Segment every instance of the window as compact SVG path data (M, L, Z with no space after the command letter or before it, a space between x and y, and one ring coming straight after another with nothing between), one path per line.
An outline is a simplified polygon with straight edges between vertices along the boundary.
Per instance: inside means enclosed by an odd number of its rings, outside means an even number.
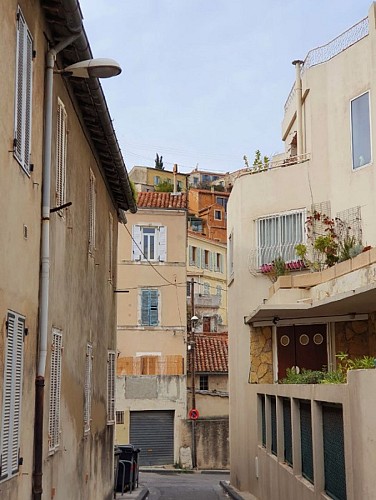
M216 253L214 254L215 262L215 271L218 272L223 272L223 257L221 253Z
M203 288L203 295L208 296L210 293L210 284L206 282L205 281Z
M108 267L109 275L109 280L112 284L113 281L114 275L114 267L113 260L114 262L113 249L114 245L113 244L114 236L114 232L113 217L111 212L109 212L109 236L108 234L109 240L108 250L109 252L109 269Z
M295 211L257 219L258 243L258 265L270 264L275 258L280 257L286 262L297 260L298 258L295 251L295 246L300 243L304 242L305 238L304 226L305 216L305 211Z
M220 210L215 210L214 213L214 219L217 220L222 220L222 215Z
M201 375L199 379L199 384L200 390L208 390L209 388L208 379L208 375Z
M116 411L116 424L124 424L124 411Z
M228 198L224 197L217 196L216 199L216 203L224 207L224 208L226 212L227 208Z
M233 276L234 272L234 265L233 261L234 251L234 236L232 232L229 236L228 241L228 270L230 278Z
M352 161L353 169L356 169L364 165L371 163L371 146L370 123L370 111L369 92L367 92L351 101L351 123L352 145Z
M191 297L191 282L189 281L187 281L187 297Z
M61 383L62 346L62 331L53 327L52 332L51 359L50 384L49 420L49 451L53 452L58 449L60 442L60 405Z
M154 176L154 185L159 185L160 181L160 177L158 176Z
M110 350L112 351L108 351L107 366L107 424L110 425L115 423L115 351Z
M57 113L57 124L56 147L56 206L58 207L62 205L66 202L66 170L67 148L67 114L63 102L58 98Z
M136 225L132 227L133 237L133 254L132 256L134 261L158 261L165 262L167 257L166 252L167 248L166 239L166 227L162 226L142 226Z
M93 357L93 348L91 344L87 344L86 351L85 368L84 399L84 431L87 432L90 430L91 418L91 405L92 383L92 379Z
M177 181L177 191L180 192L181 192L183 188L183 184L182 181Z
M6 341L4 371L3 384L3 398L1 428L0 445L1 458L0 479L8 479L17 474L19 467L19 459L20 437L21 412L23 373L24 338L25 328L25 317L13 312L8 312L6 324Z
M90 174L89 197L89 255L93 255L95 248L95 231L96 213L95 215L96 209L96 180L94 174L90 168Z
M156 289L141 289L141 325L148 326L157 326L159 322L159 291Z
M32 38L24 18L20 9L18 9L17 18L17 49L16 72L15 109L14 151L14 156L20 164L23 169L28 173L30 172L30 155L31 133L31 118L32 96L32 67L33 45Z
M209 269L210 265L210 254L208 250L204 250L204 268Z

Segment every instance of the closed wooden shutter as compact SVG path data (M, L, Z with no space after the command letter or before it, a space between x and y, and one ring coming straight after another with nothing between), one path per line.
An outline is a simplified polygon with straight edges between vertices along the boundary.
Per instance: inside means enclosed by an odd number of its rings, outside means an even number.
M90 174L89 197L89 254L93 254L95 249L96 221L96 180L93 172L90 168Z
M87 432L90 430L91 416L91 405L92 383L92 377L93 355L93 348L91 344L87 344L86 352L85 369L85 383L84 406L84 431Z
M167 228L163 226L162 226L160 227L159 228L159 232L158 243L159 251L158 253L159 261L165 262L167 259L167 240L166 238Z
M50 386L49 422L49 451L54 452L59 447L60 441L60 409L61 387L61 377L62 355L62 331L53 327L52 332L51 359Z
M137 261L141 260L142 256L142 243L141 238L142 240L142 231L141 226L136 225L132 225L132 239L133 237L132 246L132 260Z
M158 313L158 302L159 294L158 290L152 289L145 289L141 291L141 324L143 325L154 326L158 325L159 316Z
M194 264L193 259L193 248L190 244L189 247L189 265L193 265Z
M14 132L15 144L14 154L24 170L29 172L30 168L31 121L32 93L32 38L20 9L18 9L17 18L17 50L16 73L15 110L15 128Z
M25 317L13 312L8 312L7 319L7 335L5 356L2 417L0 448L1 456L1 466L0 479L10 477L18 472L19 466L20 431L22 394L23 372L24 337L25 325Z
M107 424L111 425L115 423L115 351L108 351L107 368Z
M66 200L66 169L67 147L67 114L63 102L58 98L57 115L57 124L56 147L56 206L60 206L64 204Z

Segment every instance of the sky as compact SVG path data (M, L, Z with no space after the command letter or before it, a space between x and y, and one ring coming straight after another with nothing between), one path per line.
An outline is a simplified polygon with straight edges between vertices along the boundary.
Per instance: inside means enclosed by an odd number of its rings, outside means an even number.
M85 28L94 57L109 57L118 61L123 69L121 75L101 82L128 171L135 165L154 167L156 154L162 155L165 169L171 170L174 163L178 163L179 171L189 172L197 166L200 170L233 171L244 167L244 154L252 164L256 150L269 157L284 150L281 138L281 127L284 105L295 78L295 69L291 62L295 59L304 59L309 50L327 43L368 15L371 0L80 0Z

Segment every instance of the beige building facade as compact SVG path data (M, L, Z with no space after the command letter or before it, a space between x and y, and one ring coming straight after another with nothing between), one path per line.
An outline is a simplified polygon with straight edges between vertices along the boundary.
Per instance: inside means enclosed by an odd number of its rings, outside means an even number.
M0 203L2 211L0 238L2 261L0 268L0 310L1 322L0 347L0 497L13 500L45 497L57 499L113 498L113 443L115 414L113 401L116 340L116 267L111 263L116 262L117 223L120 210L136 210L123 160L113 143L114 132L101 88L96 80L81 89L79 80L73 83L59 75L53 75L51 144L47 132L46 118L50 116L45 107L47 87L45 76L47 50L61 40L68 39L75 30L78 37L58 53L55 69L92 57L77 2L62 1L51 10L52 2L28 2L4 1L0 8L2 23L1 37L4 53L1 64L6 75L0 99L2 142L0 149L2 176ZM101 141L117 161L105 161L102 146L96 142L98 129L102 130ZM96 100L98 112L89 105L84 105L79 99ZM75 11L68 18L67 11ZM89 130L88 112L91 116Z
M202 235L192 231L188 231L187 292L187 302L189 310L191 310L192 299L191 294L192 293L191 286L192 278L194 285L194 314L199 318L196 327L196 331L213 332L220 332L227 331L227 286L226 282L227 260L226 245L218 241L212 240Z
M143 192L138 195L138 213L127 216L128 224L120 229L118 249L118 274L119 280L117 336L118 340L117 390L116 408L118 413L117 442L124 444L129 442L142 448L140 460L144 465L163 465L178 463L181 435L181 421L186 418L186 250L187 199L185 194ZM164 428L165 434L158 432L158 428ZM163 440L155 444L154 438Z
M372 498L375 486L372 453L367 447L375 437L374 428L367 423L367 416L373 414L375 370L360 370L349 373L347 384L277 385L285 377L287 368L333 371L339 366L338 354L343 352L351 359L376 356L375 333L375 312L374 247L376 243L374 182L375 105L373 97L376 83L373 61L376 40L374 3L367 17L329 44L309 52L304 61L295 61L296 81L286 102L282 130L285 152L263 167L238 171L228 206L228 252L230 388L231 483L238 489L262 500L339 498L343 499ZM353 246L362 244L364 253L349 255L341 262L328 266L312 252L308 258L319 266L310 271L308 261L302 261L295 248L299 244L306 244L309 250L328 227L334 228L339 249L351 241ZM277 279L276 263L281 261L288 274Z

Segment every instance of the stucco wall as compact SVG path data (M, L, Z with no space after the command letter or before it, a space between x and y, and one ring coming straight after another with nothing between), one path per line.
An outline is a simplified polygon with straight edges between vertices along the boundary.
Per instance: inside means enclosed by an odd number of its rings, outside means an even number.
M230 464L229 459L229 425L228 418L210 418L199 419L195 422L196 446L197 465L199 469L228 469ZM182 446L191 447L192 439L192 421L186 420L183 424Z

